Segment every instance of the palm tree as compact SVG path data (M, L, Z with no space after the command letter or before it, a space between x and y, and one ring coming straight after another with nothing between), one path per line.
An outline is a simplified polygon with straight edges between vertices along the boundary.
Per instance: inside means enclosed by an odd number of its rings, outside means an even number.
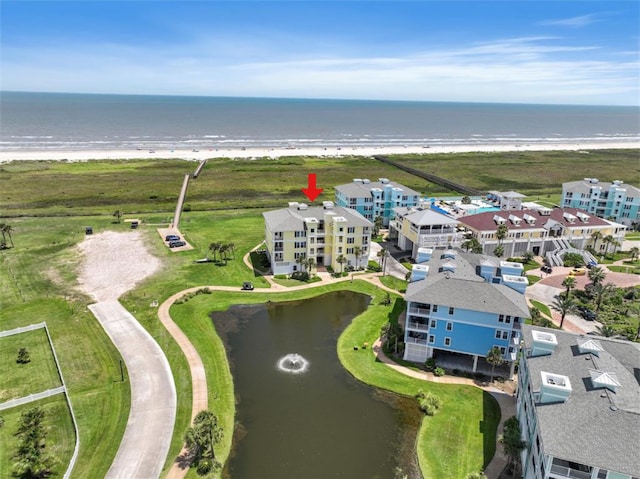
M120 210L115 210L112 216L116 218L117 222L120 223L121 219L121 218L123 215L122 211Z
M354 253L356 260L356 269L360 268L359 259L362 254L362 248L359 246L355 246L354 249Z
M220 467L215 455L214 446L222 440L224 431L220 425L217 416L209 410L203 410L198 413L193 421L193 426L188 429L184 438L187 447L194 459L199 472L204 465L210 466L209 471L214 468Z
M588 272L588 276L593 285L595 286L602 283L606 277L606 273L604 269L600 267L592 267Z
M499 348L495 346L490 349L485 358L487 362L492 365L491 377L491 381L493 383L495 366L501 365L504 361L502 354Z
M534 254L532 251L526 251L523 255L523 259L526 264L529 264L533 259L535 255Z
M2 235L2 241L0 245L3 247L6 246L6 240L5 233L4 229L6 225L5 223L0 223L0 232Z
M379 251L378 251L377 255L380 259L380 265L382 269L383 277L385 274L385 272L387 260L389 253L385 248L383 248Z
M300 267L301 272L304 266L306 262L306 258L304 254L300 254L295 260Z
M575 277L571 276L566 276L562 283L562 284L566 289L565 297L569 298L571 290L576 287L576 281Z
M597 247L596 249L597 244L597 241L603 238L603 234L600 231L596 231L591 234L591 238L593 241L593 249L597 254Z
M341 271L339 272L343 273L344 269L344 265L347 261L347 259L344 255L340 254L336 259L336 262L341 265Z
M602 336L606 337L610 337L615 336L616 332L613 326L609 325L604 325L602 326L597 328L597 332Z
M225 265L227 264L227 254L228 248L229 250L228 244L221 244L219 248L221 259L224 259Z
M607 256L609 251L609 245L615 241L615 239L612 235L608 235L604 237L602 241L606 245L604 255Z
M556 295L554 301L551 305L551 308L561 314L561 321L559 326L562 330L564 320L567 314L574 313L577 311L576 305L572 298L559 295Z
M507 237L508 231L508 227L504 224L500 224L497 229L495 235L498 240L498 245L502 245L503 240Z
M499 258L503 256L504 254L504 246L500 244L494 249L494 250L493 254L497 257Z
M313 258L308 258L306 262L307 263L306 265L308 269L309 274L311 274L312 270L316 265L315 259Z
M640 254L640 248L636 247L632 247L629 252L630 253L630 257L632 262L635 262L638 257Z
M542 315L539 309L534 306L529 307L531 321L533 325L539 325L539 323L542 317Z
M378 236L380 230L383 226L384 221L383 217L379 215L374 220L374 236Z
M235 244L233 243L228 243L228 249L231 250L234 260L235 258Z
M604 299L615 293L616 287L611 283L604 284L600 283L593 286L592 291L596 299L595 301L596 305L596 311L599 311L602 303Z

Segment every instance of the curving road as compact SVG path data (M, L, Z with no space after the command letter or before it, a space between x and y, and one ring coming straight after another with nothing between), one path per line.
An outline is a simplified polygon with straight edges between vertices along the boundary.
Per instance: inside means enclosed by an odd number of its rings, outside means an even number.
M117 300L107 300L88 306L91 311L101 324L124 359L128 372L131 388L131 406L127 426L121 443L115 458L106 476L107 479L154 479L159 477L167 456L173 432L177 405L175 384L168 362L162 350L153 338Z

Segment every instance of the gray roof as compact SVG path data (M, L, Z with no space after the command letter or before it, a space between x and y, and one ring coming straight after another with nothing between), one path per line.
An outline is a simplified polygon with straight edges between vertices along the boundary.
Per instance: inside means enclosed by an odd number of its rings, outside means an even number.
M322 207L310 207L305 210L299 210L294 207L285 208L262 213L269 231L300 231L305 229L304 224L305 219L311 218L315 218L319 221L324 219L326 213L333 212L336 216L345 218L348 222L348 226L365 226L374 227L372 223L354 209L333 206L331 209L327 210Z
M563 183L563 190L570 192L589 193L591 188L596 187L601 187L605 191L609 190L613 183L611 182L603 182L599 181L596 183L590 183L589 181L579 180L580 181L567 182ZM640 188L624 183L617 186L626 190L628 196L640 196Z
M567 332L523 325L522 329L525 347L532 345L532 329L555 334L558 344L553 354L527 358L533 391L539 391L541 383L540 370L569 377L572 389L569 398L563 403L536 404L536 410L540 435L545 453L566 460L640 477L640 456L637 449L640 442L640 344L591 336L583 336ZM593 369L613 374L621 385L616 392L593 387L590 377ZM598 356L580 353L577 347L578 342L588 339L597 339L604 350Z
M335 190L350 198L362 198L371 196L371 189L376 188L383 190L386 187L390 186L393 188L401 188L407 196L420 196L420 193L396 182L390 181L386 183L383 183L379 181L372 181L365 184L358 182L354 182L336 186Z
M458 220L449 217L445 215L430 209L419 209L414 212L409 213L405 217L412 223L419 226L434 225L456 225L460 223Z
M494 284L487 281L476 273L481 262L489 262L497 268L497 264L490 260L488 256L466 253L456 249L456 259L441 258L442 250L436 250L428 263L429 267L429 275L424 279L412 282L408 285L405 297L406 301L445 305L468 310L524 317L531 316L524 295L502 284ZM456 271L439 271L443 263L452 262L456 265Z

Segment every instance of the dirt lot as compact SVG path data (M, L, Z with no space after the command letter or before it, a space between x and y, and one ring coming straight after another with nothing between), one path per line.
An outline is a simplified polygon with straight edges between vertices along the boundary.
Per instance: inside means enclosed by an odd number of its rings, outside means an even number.
M82 257L78 279L81 291L92 296L97 301L103 301L116 299L132 288L138 283L159 270L161 262L147 251L143 239L142 233L138 231L120 233L108 231L88 236L78 247Z

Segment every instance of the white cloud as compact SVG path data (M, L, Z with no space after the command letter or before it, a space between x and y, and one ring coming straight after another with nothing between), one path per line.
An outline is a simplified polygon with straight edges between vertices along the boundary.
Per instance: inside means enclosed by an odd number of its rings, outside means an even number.
M580 28L585 27L591 24L602 21L602 14L588 14L586 15L576 16L568 18L551 20L542 21L538 23L538 25L547 26L556 26L574 28Z

